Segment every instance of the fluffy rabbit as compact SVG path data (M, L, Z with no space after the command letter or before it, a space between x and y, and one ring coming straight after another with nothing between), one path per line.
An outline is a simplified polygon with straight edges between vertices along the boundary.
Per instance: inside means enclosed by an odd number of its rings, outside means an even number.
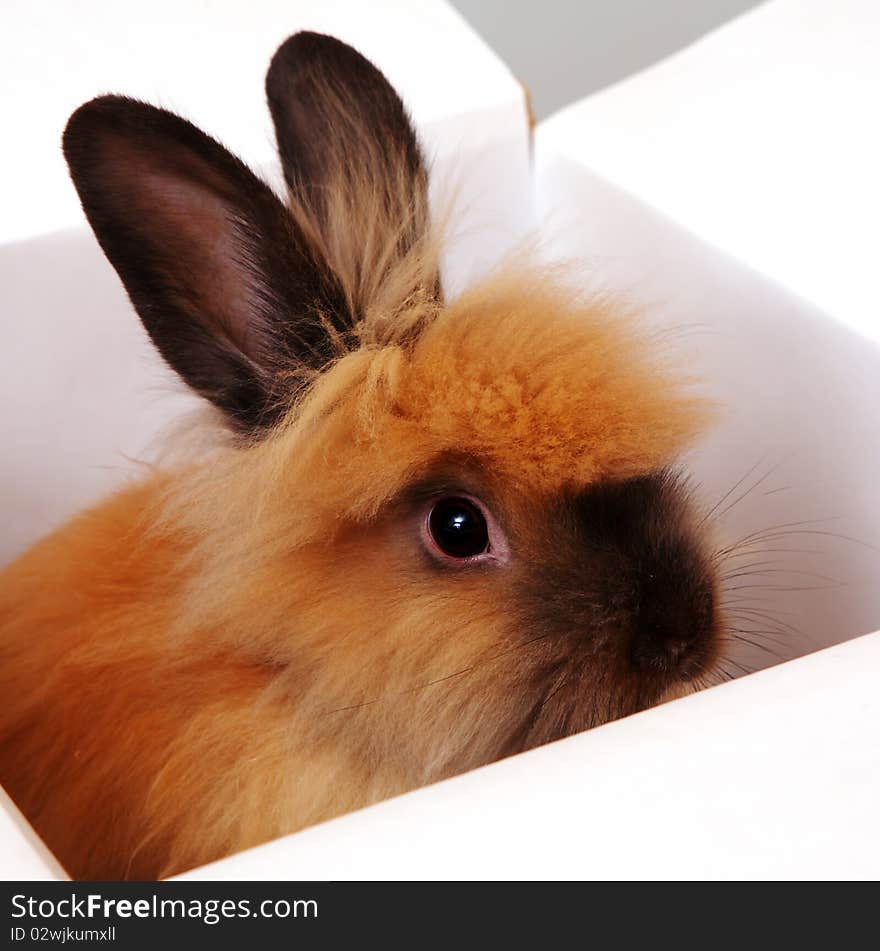
M267 92L290 196L287 205L217 142L172 113L117 95L95 99L74 112L64 135L64 150L87 217L152 340L169 365L222 414L232 437L205 457L155 473L80 515L28 551L0 576L0 779L73 877L142 878L168 875L359 807L643 708L699 682L715 661L720 635L715 570L703 527L682 481L668 468L705 421L704 406L608 302L587 303L520 265L444 303L428 214L426 168L401 100L380 72L352 48L330 37L300 32L281 45L267 74Z

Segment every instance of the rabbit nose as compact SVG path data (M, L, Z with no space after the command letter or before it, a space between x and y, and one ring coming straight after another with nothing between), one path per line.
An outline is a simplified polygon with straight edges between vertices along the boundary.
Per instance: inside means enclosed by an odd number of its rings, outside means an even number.
M711 637L714 621L714 596L710 585L692 581L685 586L662 574L648 575L642 587L639 607L635 613L634 626L630 648L631 660L635 668L645 672L676 673L686 678L688 674L688 662Z
M638 669L647 672L653 671L665 673L675 671L688 655L695 640L693 637L682 637L678 631L670 632L661 628L650 628L637 631L633 640L631 653L634 666Z

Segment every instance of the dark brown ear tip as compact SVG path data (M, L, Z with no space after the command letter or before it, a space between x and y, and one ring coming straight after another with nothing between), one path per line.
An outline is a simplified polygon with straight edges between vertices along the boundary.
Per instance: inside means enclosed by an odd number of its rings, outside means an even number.
M177 129L191 125L184 120L167 111L130 97L109 94L97 97L79 106L69 117L62 136L62 150L69 164L75 162L78 157L92 154L99 145L104 135L138 137L148 128L173 127Z
M131 101L122 96L112 95L105 95L97 97L82 104L69 117L62 135L62 147L65 155L69 157L70 153L77 150L80 143L101 128L114 125L117 116L124 103Z
M82 172L90 173L104 159L112 161L119 144L125 142L129 156L138 153L157 161L161 160L164 147L173 146L177 154L188 154L203 162L218 163L228 171L234 168L240 173L246 166L219 142L186 119L170 111L130 97L109 94L95 98L78 107L69 118L62 137L62 149L75 182L79 183Z
M352 46L333 36L310 31L300 31L287 38L278 48L272 58L266 76L266 90L271 94L272 89L284 83L287 78L315 66L328 67L332 70L346 63L375 68L372 63Z
M272 59L272 63L295 60L303 63L313 57L334 56L341 54L353 54L361 59L361 55L352 46L333 36L310 31L300 31L288 37L277 49Z

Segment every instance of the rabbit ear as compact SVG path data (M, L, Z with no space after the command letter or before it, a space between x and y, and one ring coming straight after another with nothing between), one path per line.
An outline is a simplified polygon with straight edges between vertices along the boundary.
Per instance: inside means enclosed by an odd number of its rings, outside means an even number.
M71 116L64 134L63 150L84 209L101 246L121 278L144 325L162 355L190 386L218 406L238 430L252 433L273 424L285 406L281 377L300 367L320 368L334 355L328 325L345 326L345 298L338 283L279 200L248 168L219 144L179 116L127 98L106 95L83 105Z
M266 77L266 91L286 180L295 200L303 204L321 234L337 271L344 276L365 273L377 282L392 258L406 255L428 232L428 176L417 138L400 97L381 72L356 50L333 37L303 31L288 38L275 53ZM355 311L363 311L364 300L355 300ZM436 285L436 273L429 279Z

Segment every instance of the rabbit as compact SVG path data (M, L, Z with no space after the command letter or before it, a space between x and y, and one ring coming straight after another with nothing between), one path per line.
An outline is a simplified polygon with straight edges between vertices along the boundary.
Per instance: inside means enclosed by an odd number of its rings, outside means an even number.
M444 300L438 263L443 244L429 214L427 165L402 101L381 72L353 48L332 37L302 31L285 41L272 59L265 84L289 196L285 202L219 143L171 112L115 94L94 99L73 112L62 147L86 216L156 348L170 367L221 417L227 436L205 455L158 467L39 541L0 574L0 780L73 878L150 879L169 876L332 817L628 714L697 687L717 662L723 637L712 546L679 458L712 418L706 403L610 299L588 299L539 266L504 266L451 300Z

